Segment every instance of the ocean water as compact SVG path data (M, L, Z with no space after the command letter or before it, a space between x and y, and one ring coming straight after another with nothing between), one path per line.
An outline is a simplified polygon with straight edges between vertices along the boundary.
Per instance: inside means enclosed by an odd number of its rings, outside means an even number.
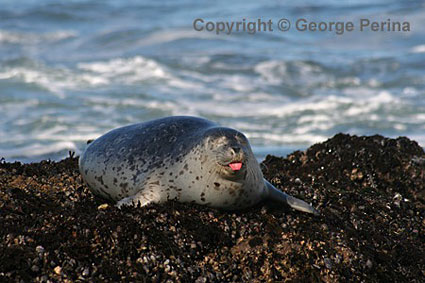
M227 126L239 129L247 135L259 160L269 153L283 155L297 149L304 149L314 143L323 141L339 132L361 135L380 134L391 137L406 136L425 146L425 1L354 1L318 0L249 2L245 1L100 1L0 0L0 156L9 161L33 162L43 159L59 160L74 150L78 155L84 148L87 140L95 138L115 127L170 115L193 115L206 117ZM273 31L259 31L252 33L243 30L228 32L202 31L195 31L193 24L195 18L213 22L273 21ZM295 26L297 19L305 19L309 22L352 22L356 29L339 34L334 31L300 31ZM384 30L374 31L368 27L360 31L360 19L383 22ZM394 22L408 22L410 31L386 30ZM278 30L278 23L283 17L291 21L291 29L284 32Z

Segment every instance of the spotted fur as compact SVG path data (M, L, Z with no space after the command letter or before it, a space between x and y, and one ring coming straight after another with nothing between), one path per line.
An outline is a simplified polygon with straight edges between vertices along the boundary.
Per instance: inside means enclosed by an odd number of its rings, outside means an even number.
M210 121L200 118L184 116L174 116L132 125L112 130L89 144L80 159L80 170L84 179L93 193L118 202L117 206L138 204L146 205L152 202L160 203L170 200L196 203L224 209L239 209L249 207L267 198L279 199L280 193L281 201L285 202L285 195L264 180L258 163L253 154L248 141L243 134L233 129L222 127ZM233 171L227 164L237 161L243 163L241 170ZM274 193L269 192L276 189Z

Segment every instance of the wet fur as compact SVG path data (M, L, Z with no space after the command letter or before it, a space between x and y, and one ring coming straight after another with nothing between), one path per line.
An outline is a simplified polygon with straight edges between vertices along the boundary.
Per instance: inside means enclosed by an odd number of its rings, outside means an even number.
M146 205L152 202L160 203L170 200L176 200L180 202L191 202L226 209L239 209L251 206L267 198L285 202L297 200L289 204L294 208L305 211L309 209L309 205L297 199L288 197L264 180L258 163L245 136L241 133L233 129L222 127L210 121L201 118L182 116L174 116L114 129L90 143L80 159L79 165L82 176L93 193L118 202L117 206L138 204ZM238 171L234 171L227 165L231 162L243 162L243 167Z

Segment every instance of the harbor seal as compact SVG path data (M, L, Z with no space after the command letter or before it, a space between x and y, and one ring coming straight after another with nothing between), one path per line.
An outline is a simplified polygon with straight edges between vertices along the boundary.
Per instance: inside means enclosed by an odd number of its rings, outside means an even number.
M179 202L191 202L212 207L232 210L246 208L265 200L275 201L286 204L297 210L317 214L316 210L305 202L284 193L265 180L247 139L243 134L234 129L222 127L215 123L202 118L186 116L173 116L117 128L107 133L90 143L79 159L79 167L83 178L92 192L97 195L117 202L117 206L138 204L144 206L150 203L162 203L168 200L175 200Z

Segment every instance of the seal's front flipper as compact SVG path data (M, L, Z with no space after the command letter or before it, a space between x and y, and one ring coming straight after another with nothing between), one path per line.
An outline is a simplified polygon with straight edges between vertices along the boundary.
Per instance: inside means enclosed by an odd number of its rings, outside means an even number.
M279 190L266 180L264 180L265 186L266 186L266 190L267 198L273 201L284 203L297 210L305 212L314 214L315 215L319 215L319 212L310 205L304 201L291 196Z
M143 191L140 191L140 192L132 196L127 197L122 199L116 203L116 207L120 208L123 206L137 206L139 203L141 207L142 207L154 202L159 202L159 199L157 195L152 193L147 193Z

